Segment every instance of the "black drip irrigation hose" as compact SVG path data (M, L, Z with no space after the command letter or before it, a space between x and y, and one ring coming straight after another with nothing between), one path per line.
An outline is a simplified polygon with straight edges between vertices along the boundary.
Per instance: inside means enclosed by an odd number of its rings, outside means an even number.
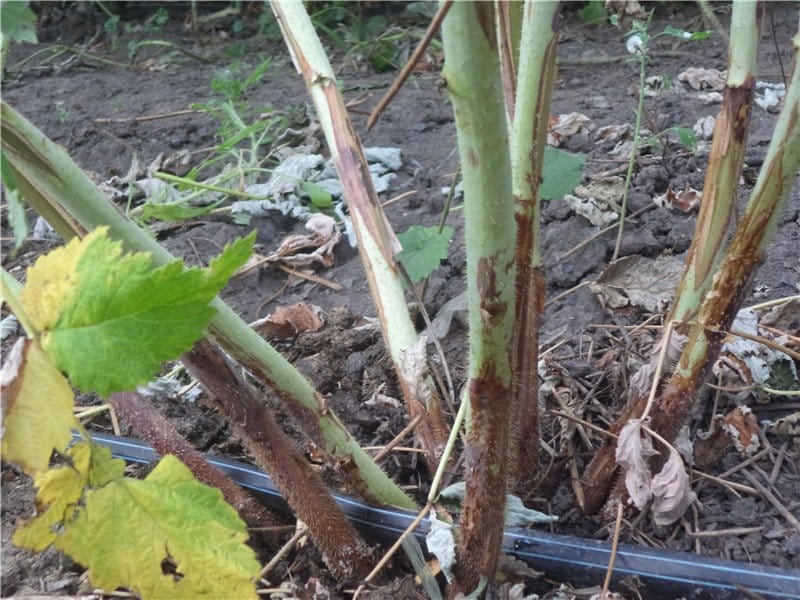
M613 580L617 584L624 580L638 580L641 597L646 599L727 600L750 598L800 599L800 571L711 558L699 555L620 544L616 555ZM504 551L539 571L543 571L548 578L568 582L575 586L597 585L605 577L612 545L602 541L524 529L510 529L505 534ZM351 497L334 494L337 503L366 537L385 542L395 541L417 515L409 511L373 507ZM271 509L291 515L289 507L272 484L271 478L254 467L232 460L206 455L207 460L243 487L258 493ZM137 439L92 433L92 440L110 448L114 456L129 462L148 463L158 459L158 455L150 446ZM414 533L423 542L428 529L428 522L424 519Z

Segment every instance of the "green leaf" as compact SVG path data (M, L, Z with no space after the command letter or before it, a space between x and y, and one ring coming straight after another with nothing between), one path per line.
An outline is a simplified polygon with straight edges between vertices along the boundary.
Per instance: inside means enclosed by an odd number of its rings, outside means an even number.
M99 228L81 241L73 240L68 245L41 258L28 272L28 280L20 296L32 323L41 334L42 346L59 368L67 373L74 385L85 391L94 390L103 395L132 388L152 378L163 361L177 357L203 336L204 328L215 312L209 304L229 278L249 258L256 233L231 243L206 269L186 269L179 260L155 269L151 265L150 255L145 253L123 254L121 244L108 239L105 228Z
M412 282L416 283L433 272L447 256L448 245L454 229L446 225L440 234L437 226L425 227L413 225L405 232L397 236L404 249L396 255L396 259L404 266Z
M146 219L155 219L163 221L181 221L196 218L207 214L213 211L222 201L206 206L195 206L179 203L164 204L148 203L142 205L142 216Z
M224 502L221 492L196 481L189 470L174 455L164 457L144 481L120 477L100 488L85 492L85 507L74 520L66 524L64 533L55 540L55 545L88 569L92 584L108 591L121 587L129 588L145 598L256 598L254 581L260 568L253 551L245 544L248 537L244 523L233 508Z
M686 149L694 151L697 145L697 137L693 130L685 127L676 127L671 129L678 137L680 142Z
M312 203L316 208L323 209L330 208L333 204L333 196L322 187L314 183L306 181L299 182L303 190L309 197Z
M0 154L0 178L5 188L5 196L7 204L7 217L13 233L15 251L20 247L28 235L28 225L25 211L25 207L20 197L17 181L10 166L4 154Z
M674 37L684 41L694 41L708 38L714 32L708 31L690 32L667 25L663 30L662 34Z
M37 17L33 11L29 8L28 3L16 0L3 0L0 4L0 29L2 32L2 37L17 42L37 43L36 26Z
M571 192L582 182L582 169L586 159L586 155L574 154L546 145L544 154L543 167L543 180L539 190L540 198L544 200L559 199Z
M602 0L589 0L583 8L578 11L578 15L582 22L587 23L593 23L605 20L607 13L604 1Z

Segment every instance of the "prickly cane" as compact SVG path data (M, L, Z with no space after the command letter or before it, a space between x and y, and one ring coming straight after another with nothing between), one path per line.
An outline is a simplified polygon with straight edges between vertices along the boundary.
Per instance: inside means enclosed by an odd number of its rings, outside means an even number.
M512 412L510 343L514 314L514 224L507 131L492 3L456 2L442 26L445 55L444 79L454 107L464 182L468 294L469 298L469 389L470 414L465 461L466 491L461 522L461 537L455 569L456 585L463 593L473 592L482 578L493 579L503 535L504 510L509 471L510 421Z
M22 195L40 214L44 215L64 239L87 232L101 225L107 225L112 236L121 241L128 250L150 252L155 265L163 264L175 259L145 231L126 218L102 193L61 147L57 146L5 102L0 102L1 143L4 156L13 170ZM375 463L359 446L336 416L327 407L324 399L302 375L278 352L246 324L221 300L217 299L212 303L217 312L211 323L212 334L224 349L241 364L268 386L281 398L298 424L319 449L326 453L331 463L342 467L342 474L355 491L374 501L413 509L415 504Z
M514 476L518 495L525 496L537 478L539 445L538 366L539 322L544 309L545 291L540 239L540 211L539 184L541 180L550 104L556 68L557 34L555 28L556 2L530 2L525 4L519 62L516 107L511 138L512 186L515 205L516 233L515 253L516 267L516 309L513 345L513 381L514 415L511 420L516 436L511 450L516 459Z

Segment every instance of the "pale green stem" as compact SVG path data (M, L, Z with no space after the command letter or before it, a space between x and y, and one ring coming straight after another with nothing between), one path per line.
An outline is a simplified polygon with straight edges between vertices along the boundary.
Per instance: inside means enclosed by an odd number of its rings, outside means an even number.
M150 252L154 265L162 265L176 259L146 232L128 219L97 188L61 147L54 144L7 104L1 102L2 149L14 171L21 193L48 221L64 239L70 239L76 232L89 231L101 225L107 225L113 238L120 240L128 251ZM306 433L315 443L344 465L357 465L350 473L362 480L361 490L366 496L385 503L413 509L415 504L372 460L356 442L308 381L276 350L259 336L222 301L217 299L212 304L218 311L210 326L217 342L239 362L273 387Z
M685 270L678 287L669 318L682 322L693 317L711 286L715 270L725 250L727 230L736 209L738 182L744 157L752 96L757 66L758 32L757 3L745 0L734 2L731 25L729 68L723 106L716 121L701 205L694 236L687 257Z
M14 314L26 333L28 337L33 338L38 333L31 323L29 318L19 297L19 295L22 289L22 285L7 272L4 268L0 268L0 301L5 302Z
M458 587L465 593L473 592L482 578L493 579L503 535L503 518L510 464L511 376L510 344L514 315L514 213L506 116L492 3L455 2L442 26L445 55L444 77L454 108L464 183L467 267L467 285L469 300L469 383L470 421L467 439L465 470L468 475L461 524L461 540L455 572Z
M634 134L626 177L622 202L620 210L619 223L618 231L614 250L611 261L615 261L619 257L622 241L627 210L628 199L634 167L640 143L640 135L644 101L644 89L645 83L647 55L646 54L647 49L643 48L639 57L640 75L638 93L638 100L634 130Z
M427 374L426 345L415 330L405 299L405 293L394 256L400 246L382 210L369 173L361 144L350 121L332 68L312 23L301 2L273 0L271 5L279 23L296 68L304 78L341 181L359 246L359 252L382 329L384 340L392 358L411 419L422 413L423 417L415 432L424 450L431 472L435 469L447 438L447 430L438 395L431 377Z

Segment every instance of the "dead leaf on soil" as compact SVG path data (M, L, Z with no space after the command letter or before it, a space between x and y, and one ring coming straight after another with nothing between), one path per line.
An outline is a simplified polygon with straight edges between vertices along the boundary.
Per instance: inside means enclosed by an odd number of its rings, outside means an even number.
M772 308L763 315L760 321L761 325L772 327L796 336L800 335L800 298L795 298Z
M638 0L606 0L605 5L606 11L610 14L616 14L618 21L618 28L623 31L629 30L633 19L644 20L647 18L647 14L642 7Z
M663 312L669 306L678 280L683 270L683 265L675 256L663 255L653 259L647 258L637 255L630 255L611 264L590 287L604 307L609 310L632 306L636 306L652 314Z
M654 203L661 208L676 209L684 213L690 212L698 208L701 202L702 192L690 187L687 183L681 191L675 192L670 185L667 189L665 193L654 198Z
M642 419L631 419L619 434L616 453L616 460L625 470L625 484L631 500L635 506L641 510L646 506L649 500L653 498L652 508L655 524L660 525L669 525L681 517L696 497L690 488L688 475L681 457L675 449L670 447L670 456L661 471L653 477L649 465L649 458L659 453L653 447L650 437L643 429Z
M596 144L604 142L615 142L621 139L628 137L632 131L632 126L628 123L620 125L610 125L599 128L596 132L595 137L595 142Z
M713 104L718 104L723 102L723 97L721 93L714 91L711 92L703 93L697 95L697 98L701 100L704 104L708 105Z
M251 327L264 337L270 340L283 340L295 338L299 333L314 332L320 330L323 324L322 309L318 306L302 302L293 305L277 308L273 314L252 323Z
M654 521L658 526L667 526L681 518L696 497L690 486L689 477L681 457L674 449L670 449L670 456L663 468L652 480L652 491L654 499L652 506Z
M654 449L649 436L642 437L642 421L638 419L630 419L620 432L617 443L616 454L616 462L625 469L625 484L631 500L637 508L641 510L645 507L652 496L652 476L649 465L649 458L659 453Z
M586 218L595 226L605 226L618 220L620 211L619 202L623 196L625 183L623 178L615 176L593 180L585 185L580 185L575 188L574 193L564 196L564 201L578 214Z
M276 251L265 260L269 262L279 262L294 268L310 267L315 263L321 264L325 267L330 267L334 264L333 251L335 245L341 240L341 234L337 228L333 218L324 214L318 213L311 216L304 226L311 234L295 234L287 236ZM314 250L310 252L302 252L310 249Z
M699 118L693 127L693 131L699 140L710 140L713 136L715 124L715 117L711 115Z
M737 450L745 456L752 456L760 448L759 431L758 422L749 407L745 406L741 406L736 408L725 416L722 421L722 428L732 440Z
M794 441L795 447L800 447L800 411L799 411L771 422L767 421L767 431L775 435L794 437Z
M584 114L576 112L565 114L550 117L548 125L548 129L547 144L552 146L559 147L569 138L581 132L588 133L594 128L590 124L591 119Z
M785 389L794 389L800 380L793 360L788 354L750 339L732 335L722 348L718 359L711 370L717 377L720 385L725 388L724 395L738 402L743 402L752 396L757 402L769 402L770 396L762 389L764 386ZM758 326L758 314L751 310L743 309L736 316L732 329L754 336L759 336L780 344L786 343L787 338Z
M687 83L691 89L701 91L699 90L723 91L726 85L723 73L716 69L711 69L690 67L678 75L678 80Z

